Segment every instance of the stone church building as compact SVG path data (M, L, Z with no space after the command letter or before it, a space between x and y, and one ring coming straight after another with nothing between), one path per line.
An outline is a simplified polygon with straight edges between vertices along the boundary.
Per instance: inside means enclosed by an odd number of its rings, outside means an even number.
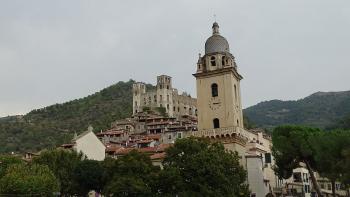
M271 156L271 147L272 145L270 137L260 130L245 130L243 122L240 82L243 78L239 73L235 58L231 53L228 41L219 33L219 26L216 21L212 27L212 35L205 41L205 51L204 55L200 55L196 67L196 71L193 75L196 79L197 99L193 98L186 94L179 95L177 90L172 87L171 77L163 75L157 77L157 84L155 89L151 90L146 90L146 84L142 83L135 83L133 87L133 111L134 115L142 111L144 107L164 107L170 117L180 117L183 115L190 115L197 116L198 125L198 130L186 132L184 137L188 137L192 136L209 138L213 142L218 141L224 144L226 150L235 151L240 155L240 163L247 171L247 177L252 196L259 197L263 197L269 193L273 193L274 188L280 187L279 179L275 175L272 169L273 163Z
M278 187L278 179L275 175L272 169L273 161L271 158L271 147L272 145L270 137L260 130L245 130L243 122L240 82L243 78L238 71L238 67L235 61L235 57L231 54L229 44L225 37L221 36L219 30L219 26L216 21L212 27L212 35L205 41L205 51L204 56L200 55L197 64L197 71L193 75L196 79L198 118L198 131L189 132L189 136L206 137L213 141L218 141L224 144L226 150L236 151L240 157L240 163L247 171L247 177L252 196L263 197L269 193L273 193L273 188Z

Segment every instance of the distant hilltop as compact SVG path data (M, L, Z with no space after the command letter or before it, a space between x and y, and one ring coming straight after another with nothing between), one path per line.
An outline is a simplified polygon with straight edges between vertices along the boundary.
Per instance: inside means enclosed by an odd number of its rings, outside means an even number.
M309 96L299 100L293 101L285 101L277 100L265 101L250 107L244 110L244 115L249 118L250 121L256 124L256 126L267 128L272 128L278 125L285 124L293 124L313 126L315 127L324 128L330 127L344 118L350 115L350 91L340 91L338 92L317 92Z

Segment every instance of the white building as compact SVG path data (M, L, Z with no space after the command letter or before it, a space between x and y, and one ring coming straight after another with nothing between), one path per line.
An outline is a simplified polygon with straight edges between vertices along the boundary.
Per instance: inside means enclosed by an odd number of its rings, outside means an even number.
M106 147L104 145L93 132L93 127L89 126L87 131L84 132L78 136L76 136L73 140L73 149L77 151L77 152L81 152L89 159L101 161L105 159L105 151Z

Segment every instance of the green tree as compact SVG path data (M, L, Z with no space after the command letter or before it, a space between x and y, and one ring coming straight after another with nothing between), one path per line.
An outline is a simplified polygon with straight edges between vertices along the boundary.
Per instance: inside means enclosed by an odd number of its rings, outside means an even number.
M312 144L315 151L315 155L314 155L316 166L317 171L319 172L321 176L328 178L331 182L332 186L332 192L334 197L336 196L335 189L335 181L342 181L342 178L348 171L349 173L350 169L345 167L347 156L344 151L350 148L350 131L336 130L335 131L325 132L321 132L318 136L314 136Z
M161 196L242 196L246 196L249 194L248 187L246 184L246 172L239 163L239 157L237 153L227 151L221 143L211 143L203 139L187 138L185 139L177 140L174 146L167 149L166 152L166 157L163 162L164 169L161 173L158 180L159 190Z
M109 180L105 187L104 192L107 196L154 196L155 193L154 188L156 188L154 184L160 169L159 167L153 165L150 158L146 155L138 152L134 150L129 153L121 158L117 159L111 167L111 160L107 161L110 170L106 173L113 178Z
M75 168L73 172L73 180L74 180L77 187L79 189L78 194L82 196L86 196L87 195L89 191L93 190L98 192L102 192L101 191L103 187L103 177L104 169L99 161L93 160L84 160L80 162L79 162Z
M4 176L8 167L14 164L20 164L25 162L19 158L14 156L6 155L0 155L0 178Z
M322 195L320 188L313 173L316 168L315 157L314 159L315 152L312 140L315 136L319 135L321 131L318 129L306 127L296 126L279 126L274 129L272 136L272 141L273 145L272 149L272 153L275 159L275 163L276 165L274 169L278 176L286 179L292 175L293 169L299 167L299 163L301 162L305 163L307 168L309 171L313 185L315 188L319 196L323 196Z
M54 175L47 166L39 165L34 164L34 165L17 164L13 164L7 169L6 173L0 180L0 196L13 195L21 196L22 195L30 196L53 196L55 192L59 192L59 183Z
M344 168L343 172L344 172L342 175L340 179L343 184L344 184L346 188L350 188L350 148L347 148L342 151L342 156L346 159L343 162L343 170ZM350 196L349 193L348 195Z
M61 188L60 192L63 196L67 196L77 194L79 190L78 186L74 183L73 174L74 170L81 161L85 159L82 153L78 153L74 151L59 149L54 149L56 150L45 151L40 154L40 156L34 159L34 163L43 165L47 165L49 168L59 180Z

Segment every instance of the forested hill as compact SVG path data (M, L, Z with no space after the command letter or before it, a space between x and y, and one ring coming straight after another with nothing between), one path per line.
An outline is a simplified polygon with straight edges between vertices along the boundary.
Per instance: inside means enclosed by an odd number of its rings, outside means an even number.
M70 141L75 131L79 133L87 128L91 124L96 131L109 127L111 122L117 119L128 117L132 114L132 84L135 82L131 80L127 82L119 82L92 95L86 97L61 104L52 105L38 110L34 110L23 116L13 116L0 119L0 152L11 152L36 151L44 148L53 147Z
M350 91L345 91L341 92L317 92L303 99L295 101L286 101L274 100L262 102L244 110L244 115L257 126L266 128L270 128L284 124L292 124L305 125L323 128L332 127L346 119L350 114Z
M75 132L79 133L86 129L88 125L92 125L96 131L108 128L111 122L118 119L129 117L132 113L132 85L135 81L131 80L127 82L120 82L84 98L78 99L61 104L56 104L40 109L34 110L23 116L15 116L0 118L0 153L7 152L13 152L36 151L46 148L54 147L64 143L70 142ZM339 125L350 126L350 91L344 92L325 93L319 92L298 101L282 101L276 100L263 102L244 110L244 115L249 118L249 122L261 127L270 128L283 124L302 124L324 128L330 126ZM147 89L154 88L152 85L147 85ZM348 118L343 118L348 114Z

